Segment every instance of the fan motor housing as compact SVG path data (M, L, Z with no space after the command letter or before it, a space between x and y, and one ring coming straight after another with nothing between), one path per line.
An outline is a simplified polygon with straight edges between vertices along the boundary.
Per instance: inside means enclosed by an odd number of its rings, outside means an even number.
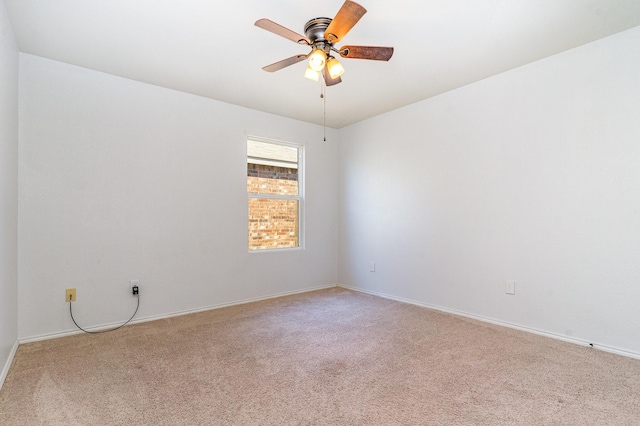
M316 18L310 20L305 24L304 29L305 36L310 40L312 44L319 42L325 42L329 43L325 40L325 32L327 28L332 21L332 19L324 17Z

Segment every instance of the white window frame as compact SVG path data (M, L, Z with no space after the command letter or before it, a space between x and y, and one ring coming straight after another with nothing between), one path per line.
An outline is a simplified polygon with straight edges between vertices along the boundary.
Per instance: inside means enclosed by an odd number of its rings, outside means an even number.
M305 244L305 206L305 182L304 145L295 143L254 136L246 136L245 149L248 149L248 142L252 141L290 147L296 148L298 155L297 161L298 171L298 195L295 196L291 195L265 194L247 192L247 196L246 239L247 244L249 240L249 232L248 203L249 199L254 198L294 200L298 201L298 247L270 248L254 250L247 249L249 253L268 253L304 250ZM248 152L245 152L245 159L248 160ZM245 165L245 177L246 175L246 163Z

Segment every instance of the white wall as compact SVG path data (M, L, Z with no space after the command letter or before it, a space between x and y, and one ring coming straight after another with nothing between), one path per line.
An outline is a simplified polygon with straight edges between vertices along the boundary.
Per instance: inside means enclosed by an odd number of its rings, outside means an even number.
M18 318L17 307L18 302L17 289L17 251L18 199L18 50L7 14L4 1L0 1L0 387L4 379L13 349L17 341Z
M77 287L78 300L73 306L80 324L88 327L123 321L134 311L135 300L130 294L129 279L140 279L141 303L139 319L333 284L337 283L337 169L335 133L330 131L327 143L322 141L323 128L183 93L147 85L26 54L20 54L20 125L19 338L26 339L74 329L64 297L65 287ZM305 251L247 254L246 225L246 134L304 144L306 151L306 247Z
M588 342L640 355L640 77L640 26L636 28L346 128L340 133L340 207L339 280L344 285ZM505 295L506 279L516 280L516 295ZM376 272L369 272L370 261L376 261Z
M24 339L73 330L63 296L65 287L77 287L79 300L74 306L81 323L88 326L117 322L128 317L136 302L129 294L128 279L141 279L142 318L328 285L336 281L365 290L639 353L640 247L640 141L639 27L518 69L329 134L329 142L322 142L322 129L315 126L83 69L25 54L20 54L19 271L19 337ZM246 254L245 134L303 143L307 150L307 248L302 252ZM11 212L2 215L2 232L15 233L15 101L2 95L2 179L0 197ZM15 337L14 305L9 301L15 294L15 249L2 254L1 349L5 354ZM14 60L2 61L0 84L15 96L15 42L1 52ZM504 295L504 280L516 279L516 296ZM369 272L369 262L376 261L376 273Z

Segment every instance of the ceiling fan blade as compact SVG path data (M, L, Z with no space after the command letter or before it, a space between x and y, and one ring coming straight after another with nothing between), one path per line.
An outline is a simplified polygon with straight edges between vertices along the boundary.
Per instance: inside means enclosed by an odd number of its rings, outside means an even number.
M311 45L310 41L304 36L293 31L266 18L262 18L255 22L255 26L271 32L300 44Z
M345 36L367 11L364 7L350 0L346 0L345 2L325 31L325 39L332 43L337 42Z
M395 48L391 47L356 46L343 46L338 53L344 58L351 58L375 60L388 61L392 56Z
M265 71L270 72L274 72L304 60L307 59L308 55L295 55L288 58L266 66L262 68Z
M342 82L341 78L339 77L332 79L328 71L327 67L325 67L322 72L325 83L327 87L332 86L338 84Z

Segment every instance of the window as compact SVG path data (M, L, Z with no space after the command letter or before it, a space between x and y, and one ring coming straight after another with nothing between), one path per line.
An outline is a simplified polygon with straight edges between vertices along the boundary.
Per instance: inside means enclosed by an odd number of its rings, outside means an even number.
M247 182L248 204L248 251L295 248L302 247L301 226L303 200L302 169L302 147L295 145L252 138L247 141Z

